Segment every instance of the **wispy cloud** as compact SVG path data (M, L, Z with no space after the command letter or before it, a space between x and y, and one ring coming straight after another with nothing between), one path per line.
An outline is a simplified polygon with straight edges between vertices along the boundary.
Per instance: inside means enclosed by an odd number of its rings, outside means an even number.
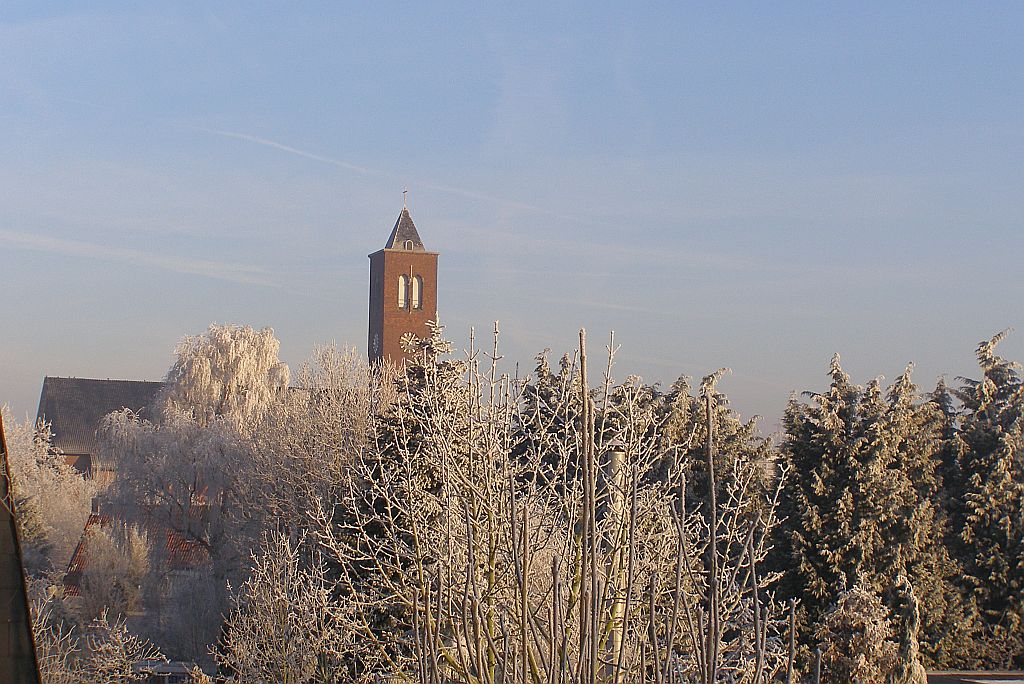
M655 264L671 266L675 269L683 265L695 268L735 272L748 272L752 269L775 269L780 267L754 255L699 249L688 245L652 244L650 240L608 242L583 236L559 237L551 232L530 234L529 240L508 230L498 230L476 226L460 226L458 230L460 241L445 245L446 251L471 251L478 254L484 249L501 256L503 263L507 262L506 255L512 252L527 254L552 254L569 255L579 262L621 264L626 260L641 262L649 269L634 276L664 278L665 270L649 270ZM488 272L493 268L503 268L512 273L529 273L515 265L496 267L488 265ZM579 272L580 276L608 272L606 268ZM560 272L577 274L560 268ZM676 271L672 270L671 277L677 277ZM585 253L586 260L580 258Z
M270 286L276 285L262 268L248 265L209 260L181 258L133 249L88 243L36 234L0 229L0 243L23 249L108 261L130 263L134 265L157 268L172 272L200 276L237 283Z
M627 304L621 304L606 300L590 300L574 298L563 298L540 296L535 300L547 303L567 306L642 314L654 316L665 313L664 311L651 308L640 307Z

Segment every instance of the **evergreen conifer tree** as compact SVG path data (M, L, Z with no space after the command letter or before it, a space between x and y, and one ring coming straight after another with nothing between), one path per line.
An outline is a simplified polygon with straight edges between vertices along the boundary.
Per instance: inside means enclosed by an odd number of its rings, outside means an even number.
M923 606L921 613L921 653L928 664L935 667L962 668L980 666L975 641L979 625L975 612L958 585L963 570L945 542L950 535L943 474L947 471L951 408L944 396L939 403L934 392L922 402L911 378L912 365L890 386L887 395L887 429L894 450L889 468L904 474L912 490L903 492L903 536L898 542L900 557L893 567L899 580L886 588L888 603L896 609L904 592L911 591Z
M572 436L578 432L582 418L582 402L577 391L570 391L581 382L574 361L567 355L561 356L558 373L552 370L546 349L535 357L536 365L533 377L522 383L521 407L516 413L517 443L511 451L517 458L530 453L541 453L540 469L534 476L540 484L558 476L577 477L579 469L580 445Z
M824 614L840 591L856 585L877 594L893 607L896 602L896 579L905 573L923 603L922 630L925 657L932 663L947 663L965 657L965 609L952 581L959 571L943 545L945 519L937 505L941 484L938 474L942 448L942 414L932 402L919 402L910 367L884 392L877 378L863 388L853 385L835 356L830 366L831 385L825 393L811 395L811 404L792 400L785 414L786 436L782 451L791 470L783 494L782 515L786 516L778 538L779 568L785 570L783 593L801 599L803 633Z
M434 520L445 514L437 505L436 494L443 486L437 450L445 450L444 457L464 462L469 453L468 443L435 438L441 433L470 439L465 363L449 359L452 349L440 324L430 322L431 336L425 339L411 338L404 341L408 357L401 369L377 369L376 382L394 384L394 392L386 392L389 400L378 405L372 420L372 434L368 446L359 453L340 489L337 501L327 502L320 527L335 541L335 557L328 560L337 598L353 607L352 621L360 626L360 641L347 650L340 667L353 679L368 678L388 670L394 663L408 657L411 646L405 637L412 627L412 607L405 602L404 569L414 563L417 546L411 519L413 511ZM409 491L424 495L414 500Z
M661 449L666 455L656 472L667 478L669 463L673 461L681 465L687 480L687 501L699 509L708 498L708 480L705 456L708 422L703 400L693 393L689 378L682 376L673 384L668 392L662 395L653 394L661 404L660 411L664 424L661 430ZM758 429L758 416L744 422L731 408L727 395L715 392L713 405L715 425L714 431L715 477L718 497L724 497L726 489L735 478L734 467L737 462L753 464L758 477L751 483L755 490L748 500L753 514L755 508L763 510L770 497L776 473L777 455L769 440L761 435Z
M968 586L989 632L988 657L992 665L1024 667L1024 434L1024 383L1021 378L1021 365L996 355L995 348L1007 336L1005 331L978 345L977 356L982 374L981 380L964 380L956 395L963 401L965 414L957 437L959 445L958 466L961 504L954 518L962 540L961 555Z
M799 619L804 632L823 615L839 592L856 584L856 563L852 557L855 501L854 482L858 465L853 446L858 438L859 422L856 417L861 392L842 369L836 354L830 367L831 383L827 392L812 395L813 404L805 404L792 397L784 415L785 440L783 444L784 458L790 468L784 488L780 514L785 521L778 528L779 567L784 568L783 593L800 599Z

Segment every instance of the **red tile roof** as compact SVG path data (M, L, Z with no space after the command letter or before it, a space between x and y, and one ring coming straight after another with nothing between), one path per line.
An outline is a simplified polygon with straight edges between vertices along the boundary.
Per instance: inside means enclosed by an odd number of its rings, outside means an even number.
M202 564L209 558L205 548L196 541L188 539L179 532L168 528L159 528L154 525L143 525L151 540L163 539L163 546L151 546L151 560L157 561L163 570L174 570L185 569ZM88 556L86 550L86 542L91 529L107 528L120 521L108 515L91 514L87 521L81 538L70 560L63 582L66 596L73 597L80 596L80 585L83 573L88 565Z

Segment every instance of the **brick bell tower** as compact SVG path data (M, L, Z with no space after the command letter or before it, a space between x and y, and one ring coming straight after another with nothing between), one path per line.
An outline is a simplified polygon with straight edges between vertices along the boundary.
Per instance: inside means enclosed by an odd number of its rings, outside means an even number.
M401 343L403 335L412 334L422 339L431 334L426 322L436 319L437 303L437 267L438 253L426 250L407 209L404 205L384 248L370 255L369 319L368 332L368 357L372 364L384 360L399 366L405 357Z

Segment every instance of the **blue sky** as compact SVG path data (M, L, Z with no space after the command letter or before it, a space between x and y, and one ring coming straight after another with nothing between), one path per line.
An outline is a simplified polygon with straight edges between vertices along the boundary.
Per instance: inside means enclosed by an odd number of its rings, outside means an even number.
M530 366L537 350L570 350L580 325L601 342L612 329L621 348L617 370L664 383L729 365L734 373L721 385L743 415L761 414L772 431L791 391L822 388L833 351L860 382L916 362L918 383L929 388L938 376L972 375L975 343L1004 328L1023 326L1024 273L1024 8L1018 3L588 3L476 3L76 3L5 2L0 8L0 268L4 292L0 349L0 401L33 414L43 375L156 379L166 372L176 340L218 321L275 327L288 363L301 363L315 343L334 340L365 348L368 254L384 244L408 185L410 210L428 247L440 252L440 314L457 346L498 318L508 361ZM1005 356L1024 360L1024 329L1000 347Z

